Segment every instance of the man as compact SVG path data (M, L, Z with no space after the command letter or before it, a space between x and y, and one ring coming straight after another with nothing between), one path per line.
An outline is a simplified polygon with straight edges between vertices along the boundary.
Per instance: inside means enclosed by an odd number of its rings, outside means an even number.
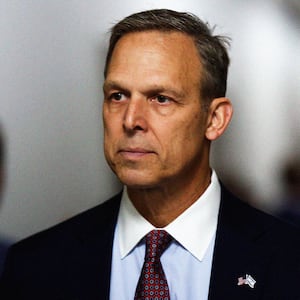
M230 101L225 97L228 59L223 38L214 36L204 23L193 15L167 10L154 10L131 15L113 27L105 70L103 116L105 132L104 149L108 163L124 185L124 191L103 204L50 229L17 244L11 248L2 282L2 289L8 299L230 299L300 299L298 285L300 273L300 245L296 230L240 202L219 183L216 173L209 166L210 143L223 134L231 119L232 109Z

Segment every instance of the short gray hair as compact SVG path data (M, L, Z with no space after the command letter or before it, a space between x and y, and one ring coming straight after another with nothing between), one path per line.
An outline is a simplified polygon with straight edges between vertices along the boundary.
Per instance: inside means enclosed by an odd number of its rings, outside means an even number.
M154 30L165 32L179 31L192 37L199 54L203 70L200 85L200 95L205 102L208 103L215 98L222 97L226 95L227 77L229 62L229 58L226 47L229 43L228 38L223 36L214 36L210 27L196 16L190 13L179 12L166 9L154 9L133 14L125 18L112 27L110 41L105 63L104 76L106 77L110 61L115 47L119 39L125 35L130 33Z

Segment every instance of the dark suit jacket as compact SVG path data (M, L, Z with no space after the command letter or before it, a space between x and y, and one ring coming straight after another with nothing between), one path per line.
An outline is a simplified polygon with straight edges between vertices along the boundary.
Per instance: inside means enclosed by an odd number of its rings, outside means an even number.
M120 201L120 194L108 201L46 231L39 233L16 244L10 249L5 271L1 284L1 292L0 299L38 300L80 300L109 299L110 279L113 237ZM251 299L262 299L295 300L300 299L300 255L299 232L287 225L243 203L222 188L222 195L213 262L209 296L209 300L232 299L244 300ZM237 286L238 278L250 274L256 281L254 288L244 285Z

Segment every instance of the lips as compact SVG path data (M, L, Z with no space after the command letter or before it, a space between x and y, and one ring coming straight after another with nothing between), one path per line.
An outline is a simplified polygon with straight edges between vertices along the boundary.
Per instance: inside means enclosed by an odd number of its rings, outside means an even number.
M128 158L135 158L144 157L150 154L154 154L155 152L151 150L143 148L137 147L133 148L131 147L127 147L129 148L124 148L119 150L118 153Z

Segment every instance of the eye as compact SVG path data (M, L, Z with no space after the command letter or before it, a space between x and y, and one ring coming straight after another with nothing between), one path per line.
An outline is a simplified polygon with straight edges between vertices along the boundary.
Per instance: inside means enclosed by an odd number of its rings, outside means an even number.
M156 96L151 99L152 101L156 101L160 104L167 104L172 100L168 97L163 95L158 95Z
M125 99L125 95L123 93L119 92L114 92L116 93L112 93L109 97L110 100L116 101L118 101L116 102L121 101Z

